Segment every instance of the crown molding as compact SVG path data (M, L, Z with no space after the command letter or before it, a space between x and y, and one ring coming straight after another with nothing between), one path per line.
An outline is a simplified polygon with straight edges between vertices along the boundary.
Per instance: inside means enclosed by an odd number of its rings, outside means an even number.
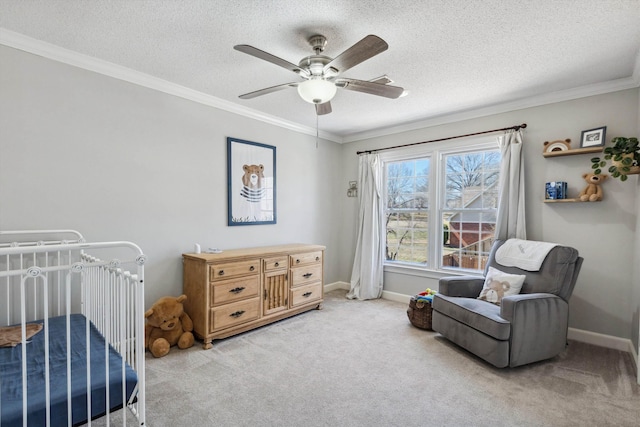
M283 119L212 96L156 77L96 58L29 37L0 27L0 44L46 58L138 85L196 102L202 104L240 115L307 135L316 136L316 129ZM340 136L320 130L317 134L320 138L340 143L344 141Z
M544 94L489 106L452 113L400 125L387 127L348 135L342 138L344 143L359 141L384 136L467 120L518 110L598 95L640 87L640 48L636 56L633 74L629 77L593 84L571 89Z
M444 115L391 127L384 128L348 135L342 139L345 143L358 141L441 125L498 114L545 105L577 99L640 87L640 68L639 61L637 61L633 76L584 86L561 91L553 92L484 107Z
M0 27L0 44L80 68L98 73L189 100L307 135L316 136L316 129L283 119L228 101L140 72L29 37ZM549 104L571 100L623 90L640 87L640 49L636 57L633 74L629 77L535 96L485 107L470 109L414 122L356 133L342 137L322 130L318 131L318 137L338 143L345 143L358 141L471 119Z

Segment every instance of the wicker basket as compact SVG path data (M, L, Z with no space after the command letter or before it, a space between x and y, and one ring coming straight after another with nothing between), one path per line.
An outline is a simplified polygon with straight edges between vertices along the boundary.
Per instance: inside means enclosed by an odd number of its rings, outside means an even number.
M432 330L432 306L430 302L422 300L417 300L412 296L407 311L407 315L412 325L422 329L428 330Z

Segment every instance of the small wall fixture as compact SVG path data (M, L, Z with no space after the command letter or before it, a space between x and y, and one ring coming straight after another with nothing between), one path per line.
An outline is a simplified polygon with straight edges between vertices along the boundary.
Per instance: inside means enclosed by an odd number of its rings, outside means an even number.
M349 183L349 187L347 191L347 196L350 197L357 197L357 182L355 181L350 181Z

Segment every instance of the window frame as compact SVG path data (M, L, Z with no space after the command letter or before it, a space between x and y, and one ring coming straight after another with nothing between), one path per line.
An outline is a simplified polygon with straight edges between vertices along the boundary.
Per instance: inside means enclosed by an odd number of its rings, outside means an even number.
M427 262L425 266L415 263L399 261L384 260L384 271L389 272L395 272L425 277L438 278L448 275L456 274L465 275L482 275L481 271L441 266L442 258L443 233L431 231L436 230L442 230L442 215L445 208L445 194L446 166L444 162L445 156L462 154L492 150L499 150L498 138L494 136L480 136L467 138L453 143L449 141L437 142L391 150L379 153L383 169L383 210L386 214L387 207L388 187L387 167L389 163L419 159L429 158L430 165L428 198L429 196L428 222L427 226L430 233L427 255ZM384 236L386 243L386 226L383 222Z

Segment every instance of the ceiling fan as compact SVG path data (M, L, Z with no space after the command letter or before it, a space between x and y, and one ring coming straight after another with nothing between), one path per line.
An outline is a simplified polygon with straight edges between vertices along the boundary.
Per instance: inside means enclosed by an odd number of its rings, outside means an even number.
M322 35L314 35L307 40L316 54L304 58L296 65L266 52L249 45L235 45L234 49L272 63L298 74L304 80L273 86L248 93L238 96L242 99L248 99L289 88L297 88L299 94L305 101L315 104L317 115L327 114L332 111L330 101L335 95L338 88L366 93L394 99L400 97L404 91L403 88L389 85L392 81L386 76L367 81L338 77L341 73L388 49L388 44L378 36L368 35L336 57L332 58L321 54L327 43L327 39Z

